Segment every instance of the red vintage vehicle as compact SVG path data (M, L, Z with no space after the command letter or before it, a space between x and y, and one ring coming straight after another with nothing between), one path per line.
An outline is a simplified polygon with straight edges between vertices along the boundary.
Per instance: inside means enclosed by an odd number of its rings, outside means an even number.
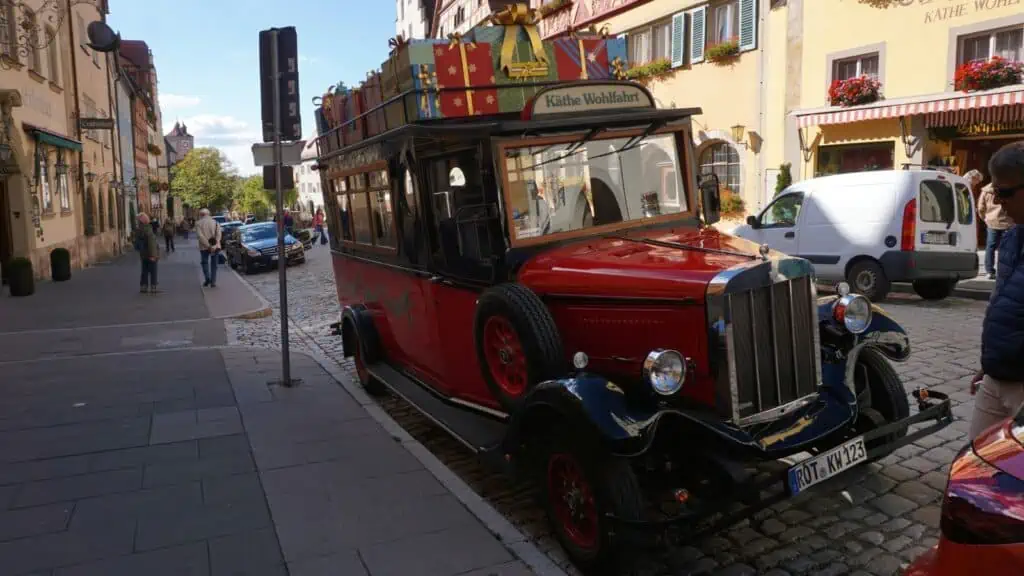
M336 327L365 387L370 393L392 392L404 398L490 463L537 479L555 533L576 564L585 570L609 569L640 544L698 536L941 428L952 420L948 399L937 393L917 392L920 413L911 416L906 392L889 362L906 360L911 350L905 330L865 298L848 292L818 300L809 263L715 231L719 202L717 178L697 179L690 119L699 109L657 109L648 90L634 83L585 81L545 86L521 113L410 122L348 146L335 128L319 136L319 163L329 220L337 295L344 312ZM421 98L414 90L399 97Z

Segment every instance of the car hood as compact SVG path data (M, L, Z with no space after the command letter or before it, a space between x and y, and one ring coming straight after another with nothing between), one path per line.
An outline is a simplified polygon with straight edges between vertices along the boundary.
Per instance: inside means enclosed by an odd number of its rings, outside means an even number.
M698 229L688 228L623 232L564 244L542 251L523 265L518 274L519 281L539 294L621 298L686 298L703 299L709 282L723 270L755 259L759 253L758 244L721 233L713 228Z
M242 242L245 246L251 249L261 250L272 247L277 245L277 237L269 238L252 241ZM290 235L285 235L285 244L288 245L296 244L298 241Z
M995 426L978 436L973 443L973 448L976 454L987 463L1020 480L1024 480L1024 406L1021 406L1016 417L1007 419L999 425Z

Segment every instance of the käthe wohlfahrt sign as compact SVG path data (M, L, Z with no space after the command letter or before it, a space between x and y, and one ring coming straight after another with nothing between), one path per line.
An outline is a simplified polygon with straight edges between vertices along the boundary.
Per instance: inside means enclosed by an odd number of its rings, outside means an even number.
M654 103L649 93L640 86L625 84L596 84L588 83L551 88L540 93L534 99L532 111L533 116L549 114L588 112L619 109L654 108Z
M82 130L113 130L114 122L112 118L79 118L79 128Z

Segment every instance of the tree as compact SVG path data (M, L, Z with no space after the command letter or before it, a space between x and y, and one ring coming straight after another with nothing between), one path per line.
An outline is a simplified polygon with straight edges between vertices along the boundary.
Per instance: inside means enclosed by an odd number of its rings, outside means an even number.
M790 163L785 163L780 165L779 172L776 179L775 195L777 195L792 184L791 165Z
M236 187L234 208L240 212L247 214L253 214L260 219L264 219L275 210L276 206L275 192L271 190L265 190L262 176L256 175L238 180ZM284 191L285 195L285 207L293 205L297 199L297 190L293 188Z
M185 203L195 207L205 207L214 211L222 209L230 205L234 186L233 176L234 168L221 151L215 148L201 147L192 150L172 168L171 192Z

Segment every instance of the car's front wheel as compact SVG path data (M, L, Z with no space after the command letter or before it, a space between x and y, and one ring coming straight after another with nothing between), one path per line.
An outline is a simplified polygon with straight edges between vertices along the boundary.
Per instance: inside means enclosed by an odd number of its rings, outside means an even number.
M574 440L569 436L559 436L552 439L542 469L543 504L555 535L576 566L586 573L618 573L617 569L629 559L624 555L626 551L611 529L609 515L627 521L641 520L645 506L640 484L631 466L626 460L609 455L590 443Z
M889 362L878 350L869 347L862 350L858 355L855 370L855 388L861 397L866 392L871 401L860 407L856 426L859 432L863 433L893 422L902 420L910 416L910 407L907 393L898 375ZM908 431L904 428L866 443L868 449L889 443L905 436Z
M242 266L245 274L250 275L256 273L256 268L254 263L247 257L243 256L242 261Z

